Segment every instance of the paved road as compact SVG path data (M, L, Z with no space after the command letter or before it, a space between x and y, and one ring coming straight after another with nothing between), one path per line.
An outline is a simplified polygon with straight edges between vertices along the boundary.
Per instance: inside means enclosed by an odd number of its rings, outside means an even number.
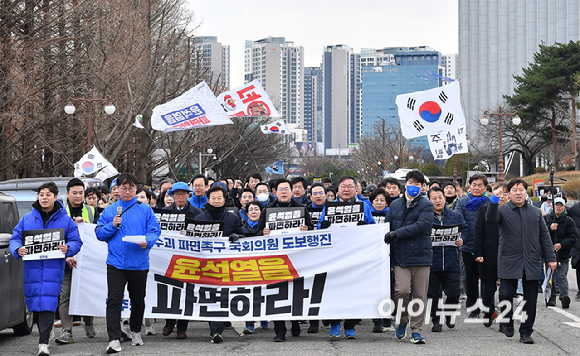
M298 337L287 336L287 343L272 343L274 335L271 322L269 329L258 329L254 335L240 336L244 323L234 323L234 327L226 329L224 333L225 342L221 344L211 344L209 340L209 329L206 322L190 322L186 340L176 340L174 334L168 337L161 336L163 321L159 320L155 323L156 335L143 337L145 345L141 347L134 347L129 343L122 343L123 350L121 355L186 355L208 353L219 355L234 354L243 355L254 354L305 355L326 353L339 354L356 354L361 355L383 353L421 355L562 355L580 355L580 300L574 300L577 290L575 279L575 270L571 269L569 277L572 301L570 308L563 311L558 301L557 307L546 308L544 302L540 300L538 304L538 312L533 336L536 342L534 345L525 345L518 342L519 336L516 323L516 335L512 338L508 338L498 332L496 323L489 328L480 325L464 323L465 311L464 307L457 327L451 330L444 328L443 333L432 333L430 325L425 327L423 334L427 343L423 345L414 345L409 342L409 338L397 340L392 332L381 334L371 334L372 324L371 320L365 320L356 327L357 340L347 340L343 338L330 340L329 335L329 328L322 328L318 334L306 334L307 325L302 325L302 335ZM104 355L107 343L105 318L97 318L95 322L97 337L93 339L85 338L82 326L74 327L75 344L62 346L52 343L50 347L51 355ZM38 334L36 326L31 335L23 337L15 337L10 330L0 331L0 355L35 355L38 341Z

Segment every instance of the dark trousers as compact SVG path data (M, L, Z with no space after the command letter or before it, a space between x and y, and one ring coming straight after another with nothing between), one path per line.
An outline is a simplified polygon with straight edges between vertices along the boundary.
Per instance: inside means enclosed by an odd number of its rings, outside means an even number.
M146 285L148 270L138 271L140 270L121 270L111 265L107 265L107 277L108 295L106 315L107 323L107 330L109 337L109 341L119 340L121 336L121 327L120 325L124 291L126 285L131 303L130 326L132 332L140 332L142 323L145 306L145 301Z
M440 316L449 314L452 310L445 308L444 314L439 307L439 301L442 297L442 291L445 292L446 298L444 305L456 305L459 303L460 291L460 277L461 275L459 271L431 271L429 277L429 284L427 296L428 298L432 299L431 316L434 324L441 324L441 320Z
M172 328L176 326L174 325L177 325L177 330L180 331L184 331L184 333L187 329L189 320L186 320L166 319L166 326L168 326Z
M484 314L484 317L487 318L491 317L495 309L494 304L494 298L497 288L496 279L482 279L482 286L481 297L483 306L489 308L489 312Z
M49 344L50 332L52 331L54 322L55 313L48 311L43 311L41 312L35 312L38 317L38 324L37 324L39 332L39 344Z
M347 330L354 329L356 324L356 320L354 319L348 319L344 320L344 329ZM342 320L331 320L331 325L333 326L338 325L340 324Z
M224 330L224 323L226 322L220 321L211 321L209 322L210 330L210 336L212 336L216 334L222 334ZM178 323L178 330L179 328L179 321Z
M470 307L476 304L477 300L479 297L479 272L478 265L475 261L475 257L473 253L469 252L462 251L463 261L465 269L466 277L465 286L467 298L466 303L466 307ZM474 310L478 312L480 310Z
M524 334L531 335L533 331L533 325L535 321L538 289L537 290L538 280L526 280L525 271L524 271L522 283L523 284L524 300L525 304L523 308L527 316L526 320L520 324L519 333ZM505 326L513 328L513 296L515 295L518 283L518 279L500 279L500 291L499 295L500 301L506 300L510 302L509 309L506 316L510 320Z
M274 321L274 330L276 335L286 336L285 335L287 331L285 321ZM300 328L299 323L299 321L291 321L292 327L293 328Z

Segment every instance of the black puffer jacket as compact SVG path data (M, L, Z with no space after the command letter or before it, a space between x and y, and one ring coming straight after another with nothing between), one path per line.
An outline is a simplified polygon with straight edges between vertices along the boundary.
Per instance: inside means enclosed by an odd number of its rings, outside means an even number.
M562 247L556 254L559 261L563 261L570 258L571 254L571 248L575 245L578 238L578 234L574 220L564 212L556 218L554 214L549 214L544 217L552 240L552 244L560 243ZM557 230L553 231L550 229L550 225L554 222L558 224Z

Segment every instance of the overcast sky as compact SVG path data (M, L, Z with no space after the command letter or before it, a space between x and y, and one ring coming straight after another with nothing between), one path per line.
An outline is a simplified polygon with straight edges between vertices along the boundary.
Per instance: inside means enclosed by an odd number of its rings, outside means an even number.
M258 40L268 36L285 37L287 41L293 41L295 45L304 47L305 59L305 66L320 66L323 48L328 45L344 44L349 46L358 54L361 48L378 48L398 46L410 47L423 45L432 47L443 54L458 54L458 0L381 0L369 3L341 0L295 0L291 1L265 0L227 0L223 1L209 0L189 0L189 11L194 13L195 23L199 26L194 35L203 36L217 36L220 43L230 45L231 64L230 86L234 88L243 84L244 67L244 50L245 40Z

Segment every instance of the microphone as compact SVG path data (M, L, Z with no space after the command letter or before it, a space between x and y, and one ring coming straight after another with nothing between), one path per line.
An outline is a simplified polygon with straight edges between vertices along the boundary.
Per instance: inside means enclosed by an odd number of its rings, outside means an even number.
M122 208L123 207L119 206L117 208L117 215L120 216L122 215ZM118 229L120 229L121 225L120 223L117 228Z

